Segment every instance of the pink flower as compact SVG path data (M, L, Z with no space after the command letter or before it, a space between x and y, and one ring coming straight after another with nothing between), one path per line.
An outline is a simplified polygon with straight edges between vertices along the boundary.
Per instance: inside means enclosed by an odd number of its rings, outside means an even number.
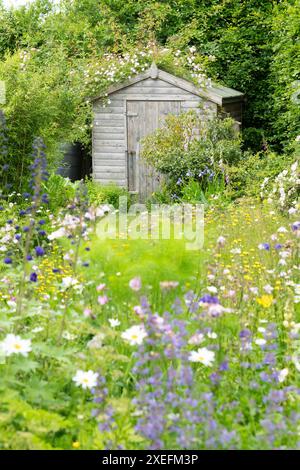
M139 291L140 290L142 286L141 279L140 277L135 277L129 281L129 287L133 290L135 291Z
M108 297L105 295L101 296L99 296L98 299L98 303L101 305L106 305L104 304L108 303Z
M136 315L141 316L143 315L143 312L141 306L137 306L133 307L133 309Z
M83 314L86 318L91 317L92 313L92 310L89 308L85 308Z
M98 292L99 292L105 289L106 285L107 284L101 283L103 284L98 285L96 289Z

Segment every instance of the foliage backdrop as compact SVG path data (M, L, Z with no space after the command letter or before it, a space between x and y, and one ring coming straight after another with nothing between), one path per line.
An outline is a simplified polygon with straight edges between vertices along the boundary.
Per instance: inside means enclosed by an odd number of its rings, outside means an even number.
M86 98L106 88L109 84L139 71L151 61L151 54L165 53L161 66L178 73L182 73L174 56L188 54L191 47L196 48L195 61L213 79L244 92L247 98L245 109L243 137L245 147L256 151L267 144L278 150L287 149L299 132L300 113L299 100L299 64L300 0L249 0L245 1L237 0L167 0L163 1L143 0L81 0L53 2L49 0L36 0L27 6L8 10L0 5L0 79L6 81L7 91L6 112L10 138L8 146L10 158L15 158L16 178L20 181L27 164L24 155L28 155L35 136L40 135L45 139L53 166L59 156L59 144L64 141L80 141L89 144L91 108Z

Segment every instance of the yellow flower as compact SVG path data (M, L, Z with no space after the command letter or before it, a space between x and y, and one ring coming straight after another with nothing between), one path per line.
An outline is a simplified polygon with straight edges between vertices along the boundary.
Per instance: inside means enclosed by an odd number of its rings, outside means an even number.
M261 297L256 299L258 304L264 307L264 308L268 308L273 304L273 300L274 300L272 295L264 295Z
M75 449L81 448L80 447L80 442L76 441L72 443L72 447Z

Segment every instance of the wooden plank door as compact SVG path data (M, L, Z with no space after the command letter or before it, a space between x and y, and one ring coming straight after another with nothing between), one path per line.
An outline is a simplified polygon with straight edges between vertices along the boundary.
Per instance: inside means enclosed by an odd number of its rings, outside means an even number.
M163 125L165 119L168 114L179 114L181 105L180 101L127 101L127 169L128 187L129 191L138 191L143 201L159 188L159 176L155 170L138 159L139 147L141 139L150 134Z

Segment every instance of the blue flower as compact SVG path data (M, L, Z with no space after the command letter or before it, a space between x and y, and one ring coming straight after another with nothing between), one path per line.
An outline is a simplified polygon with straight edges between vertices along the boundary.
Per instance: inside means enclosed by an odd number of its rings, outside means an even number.
M10 257L6 257L4 260L4 263L8 265L12 264L12 259Z
M296 231L300 229L300 221L297 221L293 223L292 226L291 225L293 231Z
M37 256L43 256L45 254L45 250L42 247L38 246L36 248L35 246L35 251Z
M261 250L264 250L269 251L270 249L270 244L268 243L262 243L257 247Z
M200 302L202 303L215 304L219 304L219 301L217 297L212 296L208 294L205 294L204 296L200 298Z
M38 277L36 273L34 272L30 274L30 281L33 282L37 282Z

